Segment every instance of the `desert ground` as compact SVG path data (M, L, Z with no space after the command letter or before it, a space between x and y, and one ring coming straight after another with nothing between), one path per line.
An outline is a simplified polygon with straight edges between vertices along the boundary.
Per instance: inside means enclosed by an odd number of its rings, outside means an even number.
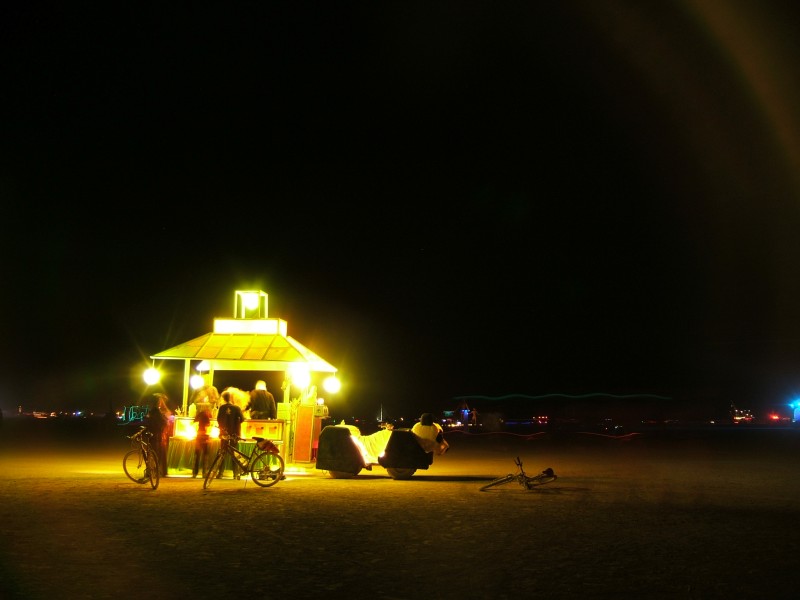
M7 418L0 432L0 599L142 598L331 597L396 599L427 598L795 598L800 514L800 431L790 428L655 428L618 437L575 431L526 435L497 432L447 431L450 451L408 480L392 480L380 466L350 479L336 479L306 463L273 487L263 489L246 480L222 479L205 491L199 478L173 477L162 480L157 490L130 482L122 472L121 459L129 444L121 431L22 427ZM520 456L529 474L551 466L559 476L555 482L530 491L514 484L480 492L480 487L497 476L514 471L514 457Z

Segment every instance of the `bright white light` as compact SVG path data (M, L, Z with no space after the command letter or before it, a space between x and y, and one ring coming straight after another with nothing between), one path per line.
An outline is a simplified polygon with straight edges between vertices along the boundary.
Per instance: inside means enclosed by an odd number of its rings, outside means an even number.
M190 379L190 384L192 389L196 390L204 386L205 382L204 378L200 375L193 375Z
M259 306L259 295L255 293L247 293L242 295L242 299L245 307L248 310L256 310Z
M298 372L293 379L293 383L298 387L302 389L308 388L311 380L310 373L308 372Z
M208 361L204 360L197 365L196 370L199 372L205 372L209 371L210 367Z
M289 374L293 385L302 389L308 388L311 379L309 370L307 365L294 363L289 367Z
M153 385L159 382L161 376L159 371L153 367L147 369L144 373L144 381L149 385Z
M323 384L323 388L326 392L331 393L337 393L341 388L341 383L335 375L331 375L324 380Z

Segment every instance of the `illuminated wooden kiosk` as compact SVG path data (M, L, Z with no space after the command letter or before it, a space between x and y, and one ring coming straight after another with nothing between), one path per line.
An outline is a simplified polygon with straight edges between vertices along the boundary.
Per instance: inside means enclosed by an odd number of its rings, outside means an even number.
M249 419L242 424L242 441L239 448L246 452L252 450L255 436L272 440L279 447L288 472L303 472L315 459L315 450L323 420L329 414L323 399L317 397L317 384L326 378L335 380L337 369L289 335L287 322L278 318L268 318L268 295L262 291L237 290L235 294L233 319L215 318L213 331L151 356L152 361L179 360L184 362L182 407L169 442L167 471L170 476L191 475L194 458L194 443L197 427L189 413L189 402L193 379L201 378L203 385L214 385L215 373L222 371L247 371L264 374L257 379L268 379L266 373L279 372L283 374L282 397L272 388L277 407L277 418L271 420ZM218 430L214 419L209 450L212 458L219 446ZM292 398L293 388L297 395Z

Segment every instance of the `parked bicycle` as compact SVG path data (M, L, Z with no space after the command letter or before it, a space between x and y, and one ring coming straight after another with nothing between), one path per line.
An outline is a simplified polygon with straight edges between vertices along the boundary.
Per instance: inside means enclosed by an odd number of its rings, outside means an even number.
M160 479L158 458L155 450L151 443L153 434L145 426L141 426L137 432L127 437L131 440L132 449L123 456L123 469L126 475L134 482L140 484L150 483L153 490L157 489Z
M548 468L534 476L529 476L524 472L521 459L518 456L515 461L519 471L515 474L509 474L495 479L480 488L480 491L484 491L490 488L516 481L523 487L528 490L534 489L536 487L555 481L557 477L552 468Z
M234 470L237 465L241 473L245 476L249 473L254 483L262 487L271 487L284 478L284 461L277 446L272 441L258 437L253 438L256 443L250 455L238 450L238 442L244 438L234 435L227 435L220 438L229 442L225 444L221 444L216 456L204 479L203 488L207 489L217 477L221 477L228 456L234 463Z

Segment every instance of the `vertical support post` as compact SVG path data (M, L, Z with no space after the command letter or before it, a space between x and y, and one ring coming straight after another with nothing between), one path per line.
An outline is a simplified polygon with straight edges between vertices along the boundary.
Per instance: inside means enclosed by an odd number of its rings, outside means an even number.
M182 414L187 416L188 412L188 399L189 395L190 375L190 360L184 360L184 378L183 387L182 410Z

